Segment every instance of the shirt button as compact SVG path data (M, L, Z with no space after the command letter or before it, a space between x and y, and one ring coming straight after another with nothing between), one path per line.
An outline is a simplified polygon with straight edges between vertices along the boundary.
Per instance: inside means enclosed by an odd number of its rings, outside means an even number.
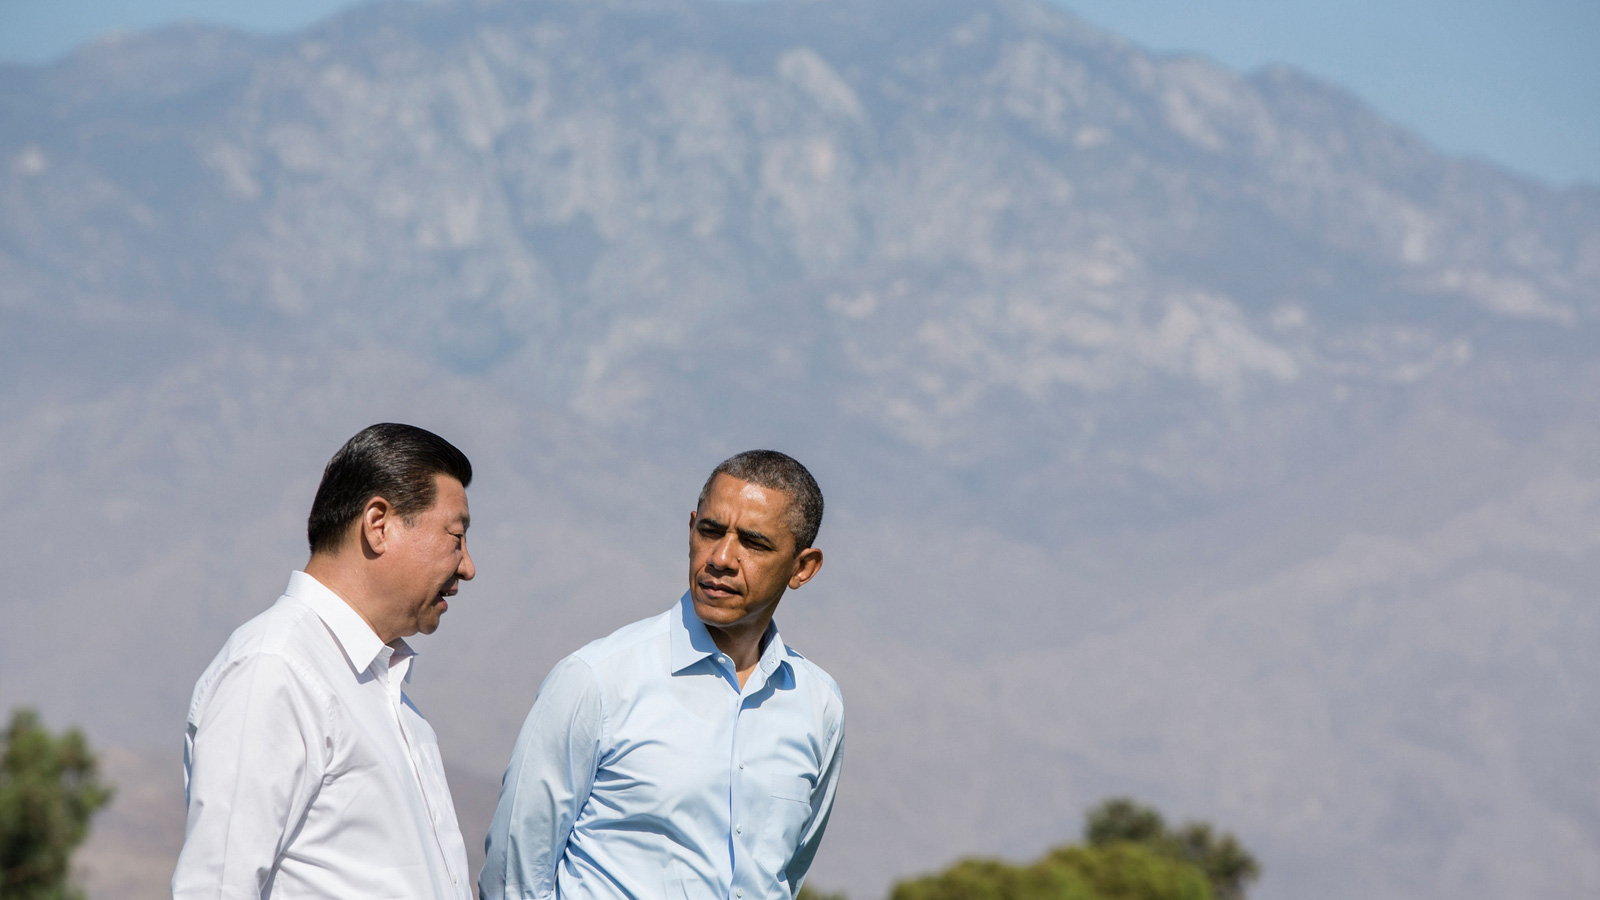
M741 897L742 897L744 892L743 892L742 888L736 890L736 896Z
M742 834L742 824L740 825L736 825L736 833L738 833Z
M745 764L741 761L738 765L739 769L743 770L744 768L745 770Z

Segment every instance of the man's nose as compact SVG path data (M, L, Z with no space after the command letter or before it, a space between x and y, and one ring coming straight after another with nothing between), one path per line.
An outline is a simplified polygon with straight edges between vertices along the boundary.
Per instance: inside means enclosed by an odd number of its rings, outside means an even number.
M471 557L470 552L463 546L463 559L457 570L459 579L465 581L471 581L475 576L475 565Z
M714 546L709 559L710 564L720 569L726 570L735 568L737 563L737 553L735 537L732 533L724 535Z

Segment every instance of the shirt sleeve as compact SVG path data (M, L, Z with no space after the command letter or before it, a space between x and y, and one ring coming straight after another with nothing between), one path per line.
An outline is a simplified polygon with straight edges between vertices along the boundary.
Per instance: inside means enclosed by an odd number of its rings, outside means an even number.
M479 900L545 900L554 896L557 870L577 819L590 795L598 763L603 714L599 685L589 665L570 656L557 665L543 683L516 742L503 782L497 808L486 839L486 863L479 879Z
M186 739L187 818L185 837L172 882L174 900L206 898L259 898L292 835L296 832L317 792L326 771L332 732L330 698L317 690L280 655L256 654L239 660L222 670L191 716Z
M794 897L798 897L799 890L819 847L831 813L842 763L844 732L844 715L841 700L833 732L828 736L822 771L811 799L812 811L796 851L784 871L785 880Z

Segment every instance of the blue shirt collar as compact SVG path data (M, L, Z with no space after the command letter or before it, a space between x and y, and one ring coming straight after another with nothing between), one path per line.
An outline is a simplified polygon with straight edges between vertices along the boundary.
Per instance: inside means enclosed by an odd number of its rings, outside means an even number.
M707 628L695 613L691 596L687 590L679 601L678 613L671 628L671 672L675 674L705 659L718 655L719 651ZM787 665L785 646L778 631L777 622L772 620L762 638L765 646L757 668L764 680L781 665Z

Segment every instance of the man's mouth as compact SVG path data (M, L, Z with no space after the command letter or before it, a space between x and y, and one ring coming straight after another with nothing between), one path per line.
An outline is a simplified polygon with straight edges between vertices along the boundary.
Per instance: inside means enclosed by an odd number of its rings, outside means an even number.
M699 585L703 593L709 596L716 597L728 597L738 595L737 589L730 585L707 581L701 581Z

